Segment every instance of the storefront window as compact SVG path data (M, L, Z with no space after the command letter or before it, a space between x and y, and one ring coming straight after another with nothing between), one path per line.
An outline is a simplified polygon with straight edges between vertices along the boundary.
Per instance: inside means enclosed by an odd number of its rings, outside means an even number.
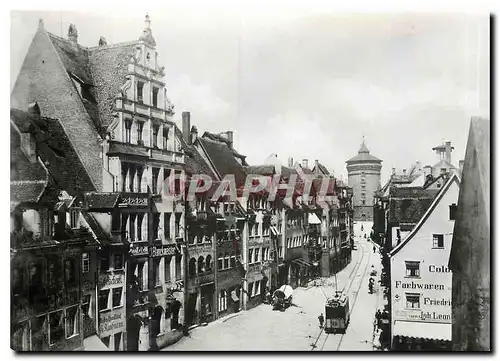
M115 307L121 306L122 302L122 287L117 288L113 289L112 294L112 306Z
M105 310L109 308L108 306L108 302L110 290L101 290L99 293L99 310Z
M62 311L59 311L49 314L49 341L51 345L52 345L60 341L64 338L63 317L63 313Z
M78 306L76 306L66 310L66 337L68 338L74 335L78 334L79 316L78 310Z
M164 258L164 263L165 283L167 283L171 282L171 261L172 257L170 256L168 256Z

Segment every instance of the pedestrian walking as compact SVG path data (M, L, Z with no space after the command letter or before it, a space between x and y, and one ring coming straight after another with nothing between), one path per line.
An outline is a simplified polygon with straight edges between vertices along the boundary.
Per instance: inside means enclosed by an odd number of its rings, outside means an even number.
M318 318L321 330L323 328L324 318L323 314L321 313L319 317L318 315Z
M377 246L373 245L373 252L375 255L376 251L376 247Z

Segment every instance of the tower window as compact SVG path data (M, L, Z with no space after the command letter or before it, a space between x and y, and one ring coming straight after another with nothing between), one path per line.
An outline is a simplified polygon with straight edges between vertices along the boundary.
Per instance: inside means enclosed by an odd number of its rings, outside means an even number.
M137 84L137 101L140 103L144 102L143 101L143 91L144 83L140 81L138 81Z
M154 107L158 107L158 96L159 88L155 87L153 87L152 98L152 104Z
M137 123L137 138L138 144L141 144L143 141L142 136L144 123L140 121L138 122Z
M131 143L131 132L132 120L130 119L126 119L125 122L125 142L127 143Z

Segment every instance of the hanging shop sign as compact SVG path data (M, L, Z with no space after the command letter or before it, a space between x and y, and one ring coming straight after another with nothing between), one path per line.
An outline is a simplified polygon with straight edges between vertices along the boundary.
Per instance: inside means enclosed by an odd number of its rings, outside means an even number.
M117 273L119 274L114 273L116 274L103 274L99 275L99 288L110 287L118 285L123 285L125 282L125 278L123 273Z
M129 195L123 195L119 203L119 207L147 207L148 205L148 195L131 194Z
M129 253L133 256L139 257L140 256L145 256L158 257L169 256L174 255L179 253L178 248L176 244L170 244L166 245L151 246L147 245L137 246L131 245Z
M99 336L102 338L118 332L123 332L125 325L125 319L123 310L123 306L122 308L105 312L101 312L99 316Z

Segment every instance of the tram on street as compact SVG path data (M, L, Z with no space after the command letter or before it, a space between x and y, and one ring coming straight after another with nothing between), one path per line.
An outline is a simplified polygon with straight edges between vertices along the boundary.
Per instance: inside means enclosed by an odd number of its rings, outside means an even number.
M324 329L325 333L345 333L348 326L350 320L349 297L344 293L340 292L336 292L335 296L327 300L325 306L325 325Z

